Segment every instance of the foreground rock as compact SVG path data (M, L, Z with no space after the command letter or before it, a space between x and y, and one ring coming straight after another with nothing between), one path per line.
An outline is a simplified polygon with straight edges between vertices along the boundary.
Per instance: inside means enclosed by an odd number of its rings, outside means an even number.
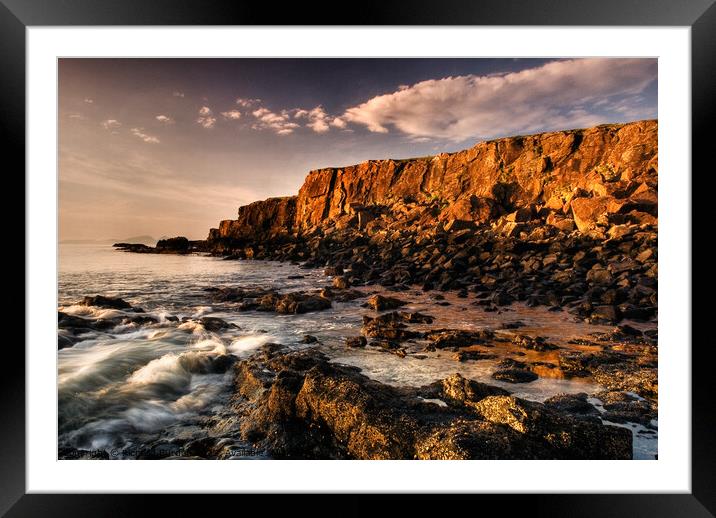
M632 433L628 430L578 418L559 409L513 397L505 390L465 379L457 375L424 387L414 388L398 388L378 383L361 374L359 369L330 363L325 356L315 350L289 352L272 343L249 359L238 362L235 366L235 400L232 407L239 420L241 438L275 458L344 459L629 459L632 451Z

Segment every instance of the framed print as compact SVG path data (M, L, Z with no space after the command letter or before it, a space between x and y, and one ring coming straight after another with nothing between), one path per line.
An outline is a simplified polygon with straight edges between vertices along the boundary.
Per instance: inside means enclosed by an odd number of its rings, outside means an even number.
M3 2L3 130L26 175L26 324L24 376L6 377L3 505L9 516L39 512L56 500L69 509L104 508L128 515L137 497L92 498L92 493L526 493L514 502L554 513L604 514L709 516L714 510L711 381L703 348L692 346L691 268L692 168L703 163L709 144L715 9L710 2L592 4L587 2L529 3L420 5L405 13L396 2L366 9L349 26L288 11L278 16L221 2L174 7L158 1L134 10L131 2Z

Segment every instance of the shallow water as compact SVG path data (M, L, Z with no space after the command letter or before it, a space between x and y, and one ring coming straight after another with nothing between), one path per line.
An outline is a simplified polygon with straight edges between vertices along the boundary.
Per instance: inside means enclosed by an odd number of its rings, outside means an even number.
M456 362L449 351L423 353L421 342L407 343L408 355L405 359L373 348L346 349L345 337L359 335L363 315L373 312L360 307L361 300L343 303L337 302L329 310L301 315L280 315L252 311L238 312L234 303L210 303L204 288L226 286L273 288L282 291L317 289L329 284L321 270L308 270L286 263L251 261L226 261L210 257L123 253L103 245L61 245L58 299L60 310L80 316L111 317L123 312L73 305L84 296L99 294L122 298L160 320L157 324L116 328L109 333L88 333L80 343L58 352L59 446L112 451L117 457L130 457L137 447L178 438L200 438L206 435L202 420L218 413L230 395L231 374L207 374L207 366L220 355L244 356L269 341L296 347L308 347L299 342L306 333L319 338L318 346L337 362L358 366L370 377L393 385L423 385L460 371L463 376L505 387L519 397L541 401L557 393L596 392L600 387L582 379L563 379L558 369L544 369L536 381L525 384L508 384L491 379L497 360ZM497 329L504 323L519 321L526 324L516 332L541 335L564 347L570 339L611 328L575 322L569 314L515 304L500 313L487 312L452 294L445 294L446 307L436 305L435 295L416 290L395 295L411 303L403 309L424 312L436 318L430 328ZM220 317L239 327L212 334L195 322L179 323L168 321L167 316L196 318L209 315ZM635 428L635 458L654 458L657 442L656 435L645 437ZM554 353L529 353L522 360L557 361ZM510 352L498 344L487 351L502 357ZM380 291L377 287L360 288L369 293ZM416 331L429 326L415 324Z

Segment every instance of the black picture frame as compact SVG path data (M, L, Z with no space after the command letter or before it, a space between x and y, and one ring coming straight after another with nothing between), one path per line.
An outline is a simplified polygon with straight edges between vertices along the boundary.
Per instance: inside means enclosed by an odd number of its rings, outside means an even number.
M711 154L716 86L716 0L519 0L481 1L455 0L401 2L397 0L364 1L346 17L338 4L275 4L203 0L0 0L0 124L6 155L14 157L14 178L25 166L25 31L28 26L135 25L462 25L687 26L691 28L692 69L692 165L707 174L714 168ZM692 342L692 492L688 494L600 495L510 495L507 503L504 496L482 495L480 504L536 515L663 517L668 516L715 516L716 501L714 413L710 398L716 392L709 359L710 342ZM0 514L14 517L40 514L129 515L146 506L141 495L47 495L25 494L25 354L21 348L6 343L4 374L0 376L3 426L0 444ZM367 514L376 508L363 496L352 495L344 513ZM414 496L413 500L424 512L440 508L446 500ZM175 496L162 499L166 514L185 507L185 498ZM697 189L692 200L692 220L696 223L702 206ZM693 305L692 323L703 321L700 306ZM332 514L337 508L324 504L325 511ZM18 181L17 192L24 192L24 182ZM689 344L681 344L687 352Z

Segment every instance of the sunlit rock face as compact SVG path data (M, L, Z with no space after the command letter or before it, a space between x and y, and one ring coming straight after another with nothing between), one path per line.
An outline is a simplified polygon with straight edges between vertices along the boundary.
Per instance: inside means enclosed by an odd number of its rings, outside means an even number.
M398 216L412 210L423 225L441 224L448 230L490 224L503 218L509 227L518 228L520 224L535 218L564 230L575 228L582 234L623 224L655 225L657 221L658 125L656 119L625 124L604 125L591 128L511 137L480 143L469 149L455 153L403 160L372 160L348 167L319 169L309 173L297 196L267 199L239 208L238 219L222 221L218 229L212 229L209 240L262 238L303 233L319 226L346 225L371 233L371 222L379 215Z

